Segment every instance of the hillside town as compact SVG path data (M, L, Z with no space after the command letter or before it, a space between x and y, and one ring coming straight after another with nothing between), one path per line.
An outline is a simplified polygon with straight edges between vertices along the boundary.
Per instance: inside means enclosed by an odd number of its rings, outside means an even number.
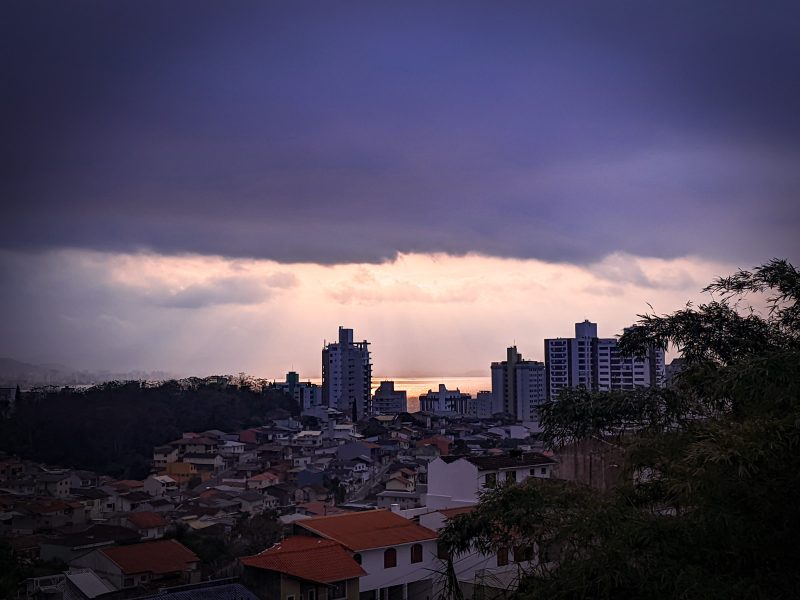
M48 574L26 578L16 597L57 599L188 598L236 597L269 600L426 600L442 596L448 584L448 557L437 544L439 531L452 519L473 509L485 491L538 479L559 478L606 490L620 478L617 449L598 442L562 447L555 453L542 445L535 407L566 386L603 390L665 385L664 351L658 348L643 357L619 357L615 339L599 339L595 323L576 323L576 338L545 340L545 363L524 360L515 347L508 348L506 360L491 364L492 388L475 396L441 386L419 397L419 412L408 412L406 392L383 380L372 394L369 342L353 342L353 330L340 328L337 342L326 344L322 354L322 386L302 381L293 371L282 381L268 384L296 400L299 415L276 407L265 424L234 431L188 431L153 448L149 475L141 480L119 479L82 469L43 464L12 455L0 457L0 532L18 557ZM490 555L476 551L451 564L467 599L514 587L520 565L540 565L547 559L540 548L514 546L510 540L508 548ZM234 385L233 378L214 378L214 385Z

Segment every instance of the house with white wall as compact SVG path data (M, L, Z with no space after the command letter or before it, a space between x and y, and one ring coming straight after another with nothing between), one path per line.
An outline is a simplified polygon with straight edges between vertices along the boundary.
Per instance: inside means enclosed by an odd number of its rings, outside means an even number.
M430 461L428 470L427 506L431 509L452 508L463 506L472 506L478 502L480 492L508 482L521 482L531 477L542 478L549 478L556 463L555 459L536 452L518 453L495 456L443 456Z
M433 597L433 589L436 573L442 569L442 563L437 557L437 533L398 514L385 510L368 511L312 518L295 522L296 533L303 533L337 541L352 553L354 560L360 564L366 573L360 580L360 600L427 600Z

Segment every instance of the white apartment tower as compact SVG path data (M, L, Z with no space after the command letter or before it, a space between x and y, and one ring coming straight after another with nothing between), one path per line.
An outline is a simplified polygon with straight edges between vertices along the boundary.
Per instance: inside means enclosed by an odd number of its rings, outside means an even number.
M322 351L322 400L324 405L337 409L357 420L369 412L371 385L372 365L370 361L369 342L353 342L353 331L340 326L338 342L325 345Z
M597 338L597 325L586 320L575 324L575 338L545 339L546 390L547 398L554 399L563 388L584 386L587 390L604 391L642 387L662 387L664 380L664 348L651 348L644 356L630 357L621 356L616 338Z

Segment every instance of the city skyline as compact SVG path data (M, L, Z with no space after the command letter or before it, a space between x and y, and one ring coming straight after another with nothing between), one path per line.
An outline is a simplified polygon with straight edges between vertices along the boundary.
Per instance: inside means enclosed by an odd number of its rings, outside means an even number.
M539 339L570 335L571 323L589 318L613 336L650 309L663 314L704 299L699 289L714 277L779 257L798 262L800 99L800 11L795 3L778 2L765 8L742 2L578 3L569 6L526 2L380 5L366 2L225 5L215 2L85 2L58 5L13 3L1 23L7 79L2 100L4 232L0 239L0 277L8 291L0 296L0 355L32 363L61 363L77 369L162 370L188 375L241 371L272 378L293 369L319 377L318 348L339 324L350 326L375 343L375 371L411 376L476 373L515 342L525 356L542 361Z

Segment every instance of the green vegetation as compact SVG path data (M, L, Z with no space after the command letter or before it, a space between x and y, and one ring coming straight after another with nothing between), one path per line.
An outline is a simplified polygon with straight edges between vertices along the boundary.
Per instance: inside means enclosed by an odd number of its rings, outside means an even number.
M504 548L536 548L545 563L524 571L514 597L529 599L615 598L683 599L794 598L800 588L800 512L796 507L800 486L800 273L786 261L774 260L751 271L741 271L708 286L712 301L664 316L646 315L620 339L624 350L633 354L652 344L674 344L685 358L685 368L670 389L606 393L569 390L542 409L544 439L555 448L588 439L600 439L625 447L624 483L604 493L577 484L554 480L534 480L520 486L505 487L486 494L476 510L453 520L443 532L445 543L456 557L474 548L490 554Z
M284 393L276 390L256 388L250 385L225 385L205 380L170 381L154 386L135 381L106 383L84 390L66 388L51 392L37 391L23 393L12 415L0 420L0 449L30 459L47 463L91 470L120 477L141 478L147 475L153 448L181 437L183 432L216 429L231 431L264 423L270 412L278 408L296 415L299 411L296 402Z

